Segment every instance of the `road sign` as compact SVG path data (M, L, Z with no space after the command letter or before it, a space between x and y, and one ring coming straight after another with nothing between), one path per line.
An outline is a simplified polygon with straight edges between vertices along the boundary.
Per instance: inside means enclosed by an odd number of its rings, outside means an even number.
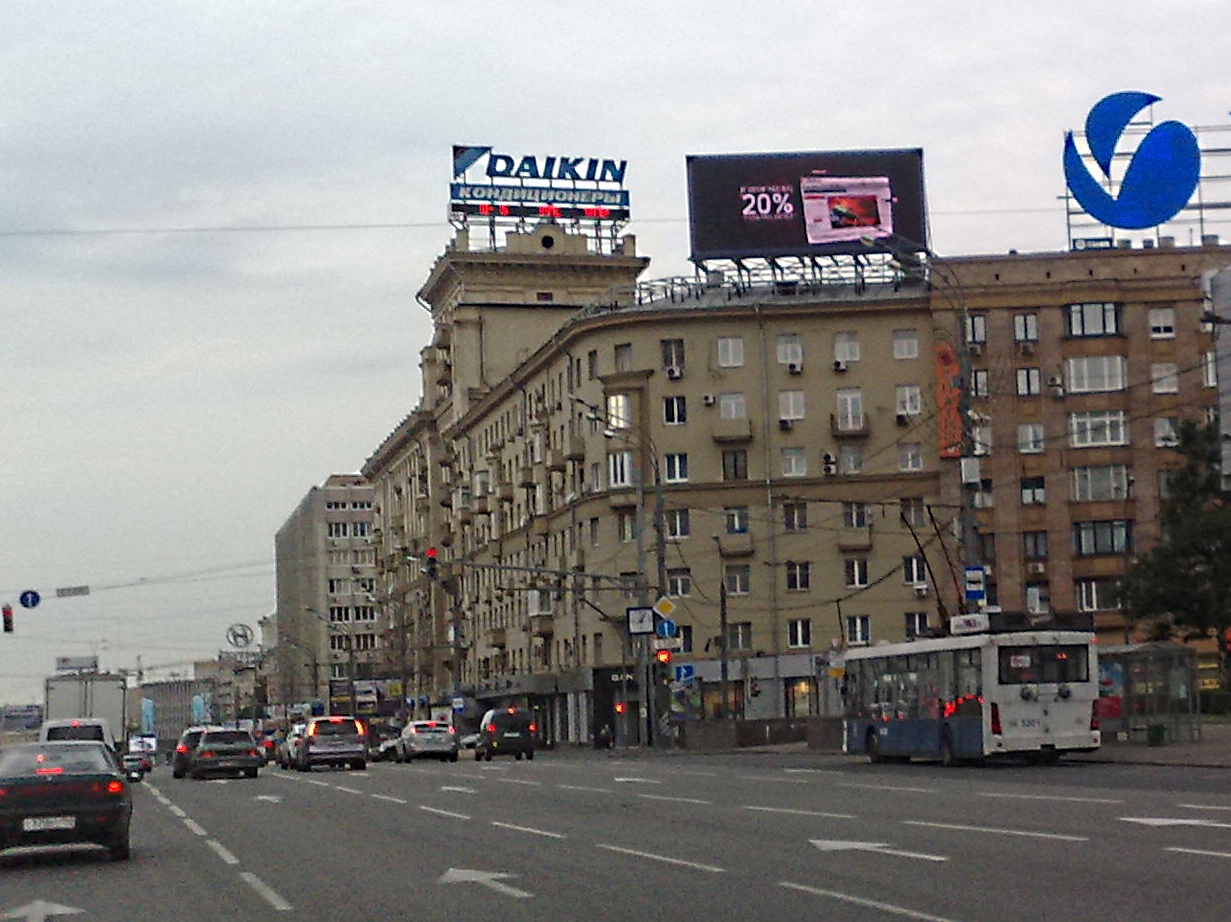
M57 588L56 593L57 598L61 598L79 596L84 596L89 594L89 585L77 586Z
M695 679L695 666L692 664L674 665L674 677L676 682L685 682Z
M984 566L966 566L964 576L965 597L967 601L983 601L986 597L986 576Z
M653 607L654 613L665 619L670 617L675 611L677 606L668 598L663 596L656 601Z
M655 632L659 638L671 638L676 636L678 632L677 624L670 619L664 618L655 626Z
M654 650L661 650L682 651L682 638L678 636L664 638L657 636L654 640Z
M32 590L26 590L20 594L19 599L20 604L25 608L30 609L36 608L41 599L39 592Z

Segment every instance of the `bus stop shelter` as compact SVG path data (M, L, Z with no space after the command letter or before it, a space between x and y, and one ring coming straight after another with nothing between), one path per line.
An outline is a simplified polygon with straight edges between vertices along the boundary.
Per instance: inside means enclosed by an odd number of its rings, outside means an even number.
M1146 643L1100 646L1098 655L1100 696L1095 706L1095 714L1099 719L1104 743L1131 742L1159 745L1180 742L1197 742L1200 737L1197 652L1193 649L1177 642L1162 641Z

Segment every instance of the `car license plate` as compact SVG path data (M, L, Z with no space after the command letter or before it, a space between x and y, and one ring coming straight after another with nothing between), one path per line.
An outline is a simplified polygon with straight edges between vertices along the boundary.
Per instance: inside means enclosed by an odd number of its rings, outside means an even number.
M517 739L522 735L518 732L504 732L503 737L507 739Z
M30 817L23 819L22 829L28 832L70 829L75 828L76 820L74 816L54 816L50 817Z

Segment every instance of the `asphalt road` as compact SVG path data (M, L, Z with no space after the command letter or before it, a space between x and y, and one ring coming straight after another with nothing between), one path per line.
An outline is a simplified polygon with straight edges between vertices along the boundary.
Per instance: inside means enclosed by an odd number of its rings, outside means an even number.
M668 919L997 920L1211 920L1231 917L1222 877L1231 872L1231 786L1222 770L1091 764L947 769L930 765L870 765L842 757L753 755L609 758L603 753L542 753L532 762L376 764L366 772L319 770L306 774L266 768L258 780L176 781L161 767L139 787L132 860L114 864L92 849L10 852L0 858L0 919L46 919L73 909L81 920L347 919L654 920Z

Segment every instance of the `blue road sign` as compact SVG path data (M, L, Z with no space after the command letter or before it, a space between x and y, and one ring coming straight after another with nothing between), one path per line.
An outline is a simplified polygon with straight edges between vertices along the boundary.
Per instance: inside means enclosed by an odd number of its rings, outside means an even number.
M676 682L682 682L692 680L695 676L695 668L694 664L674 665L674 677Z
M665 639L675 637L678 632L676 623L672 620L664 618L656 624L655 631L658 637Z
M19 597L19 601L22 607L29 609L35 608L41 600L38 592L33 590L25 590Z

